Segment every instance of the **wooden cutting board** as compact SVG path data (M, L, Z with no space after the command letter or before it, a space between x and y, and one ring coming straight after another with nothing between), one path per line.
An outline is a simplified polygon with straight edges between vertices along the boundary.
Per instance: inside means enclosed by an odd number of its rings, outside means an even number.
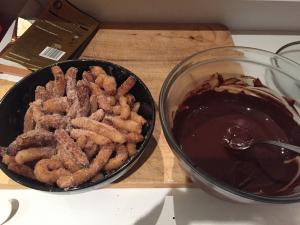
M227 28L221 25L201 25L197 24L181 25L122 25L106 25L104 28L100 29L82 54L81 58L92 58L110 61L120 65L130 70L141 78L149 88L155 101L158 106L159 92L164 80L173 67L186 57L196 52L215 47L233 45L231 35ZM135 167L124 177L108 187L183 187L192 186L188 178L170 149L163 134L157 111L154 133L145 153ZM15 183L2 173L0 173L0 188L21 188L21 186Z

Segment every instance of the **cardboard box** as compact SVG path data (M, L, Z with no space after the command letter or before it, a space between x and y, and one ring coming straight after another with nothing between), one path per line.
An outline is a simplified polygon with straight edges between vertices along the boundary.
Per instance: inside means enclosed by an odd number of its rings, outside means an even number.
M5 49L1 56L5 59L13 61L25 66L26 67L31 70L37 70L55 62L77 57L81 50L83 50L89 41L98 30L98 21L87 15L76 8L68 2L64 0L54 0L49 3L47 7L41 15L23 35L13 44Z

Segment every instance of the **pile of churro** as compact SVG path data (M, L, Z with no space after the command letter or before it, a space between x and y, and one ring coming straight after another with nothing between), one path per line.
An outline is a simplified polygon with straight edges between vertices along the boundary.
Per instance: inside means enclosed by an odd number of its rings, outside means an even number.
M143 140L142 127L147 122L138 112L141 105L130 92L137 80L131 75L118 87L115 78L107 74L100 66L91 66L89 71L83 71L81 80L76 79L78 71L75 67L68 68L65 74L59 66L53 66L51 70L55 80L50 81L44 86L37 86L35 92L35 101L31 102L24 118L24 132L15 139L8 147L2 148L2 161L13 172L49 185L56 185L61 188L75 187L87 181L95 182L119 168L137 152L136 145Z

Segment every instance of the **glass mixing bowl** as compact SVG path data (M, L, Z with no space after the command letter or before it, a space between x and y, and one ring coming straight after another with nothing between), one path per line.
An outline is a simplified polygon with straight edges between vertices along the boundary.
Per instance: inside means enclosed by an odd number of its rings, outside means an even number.
M195 54L187 58L177 65L170 73L163 84L160 95L159 104L159 110L163 131L169 145L179 160L183 167L195 182L208 191L231 200L248 203L253 202L287 203L300 201L300 189L295 191L292 195L284 196L266 196L258 195L239 190L219 181L213 177L208 175L205 171L197 170L193 167L191 161L181 149L175 140L172 133L173 121L178 105L183 102L189 92L196 89L214 73L229 75L241 74L259 78L264 85L278 93L281 96L291 97L286 95L289 84L298 83L300 69L300 65L286 58L267 51L252 48L242 47L224 47L206 50ZM299 112L298 104L300 97L300 87L297 93L293 93L296 102L295 106ZM278 86L278 80L287 84Z

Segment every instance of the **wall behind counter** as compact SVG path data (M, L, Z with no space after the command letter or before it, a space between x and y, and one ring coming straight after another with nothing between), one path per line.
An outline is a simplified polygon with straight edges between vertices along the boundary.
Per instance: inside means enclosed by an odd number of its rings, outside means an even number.
M150 22L173 23L222 23L228 26L231 30L238 31L252 30L269 31L290 31L296 33L300 33L300 0L122 0L68 0L79 8L103 22ZM46 0L29 0L23 14L26 15L34 13L33 9L38 8L35 6L38 2L45 4Z

